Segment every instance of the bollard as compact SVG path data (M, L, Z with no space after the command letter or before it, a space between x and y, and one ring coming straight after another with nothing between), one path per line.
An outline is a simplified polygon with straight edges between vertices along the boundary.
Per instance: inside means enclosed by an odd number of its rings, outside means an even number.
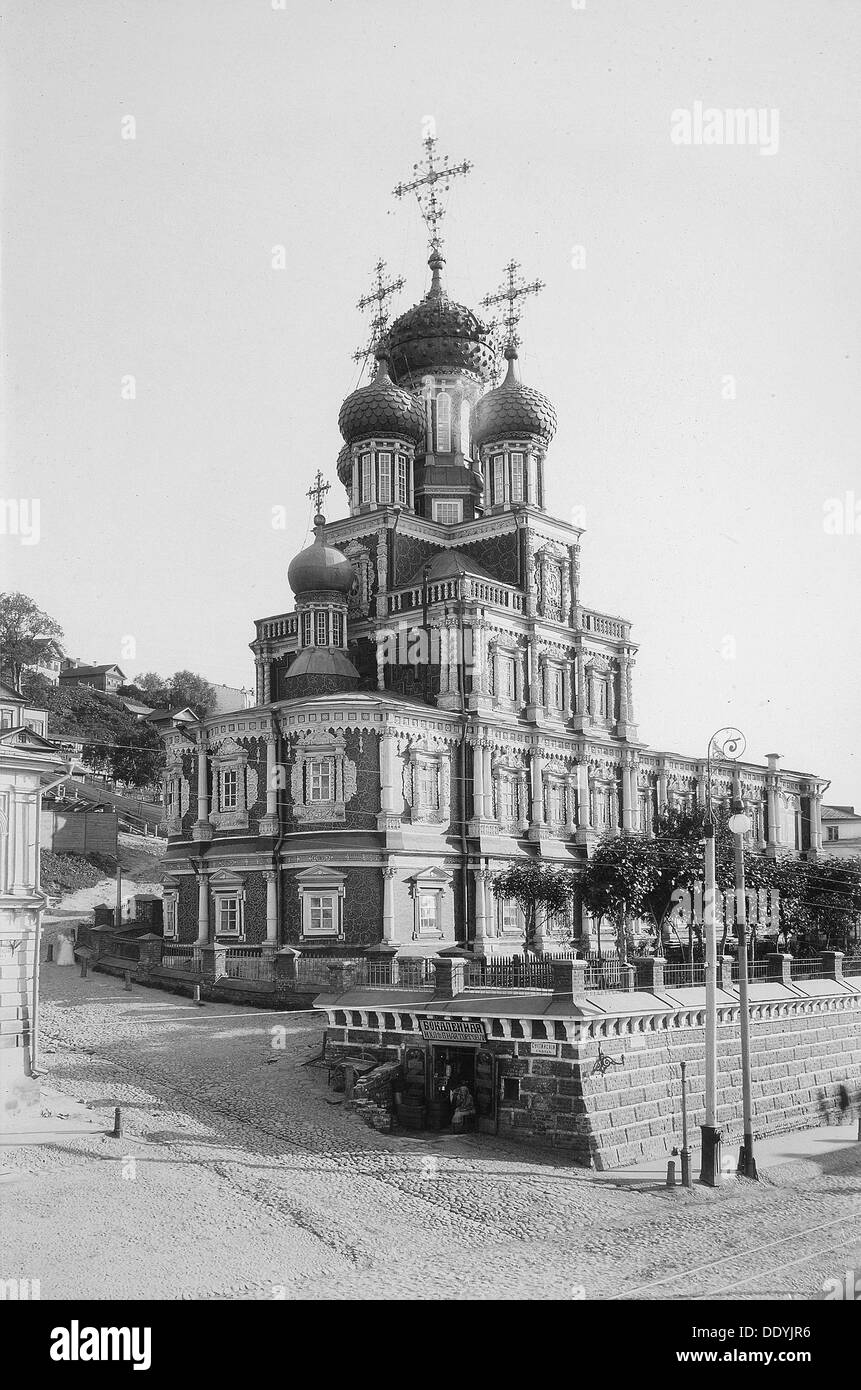
M674 1160L670 1159L667 1166L666 1187L673 1187L676 1185L675 1170L675 1164Z
M86 957L81 957L81 963L80 978L87 979L88 975L88 961Z
M194 987L193 1002L197 1005L203 1007L205 1002L200 999L200 985L195 983Z
M681 1161L681 1180L682 1186L688 1189L692 1189L692 1184L690 1164L691 1154L690 1149L683 1148L680 1155Z
M861 1114L859 1114L858 1121L858 1133L857 1137L859 1142L861 1142Z
M113 1137L118 1138L122 1137L123 1131L122 1116L120 1107L116 1107L115 1110Z
M132 988L131 979L131 974L129 970L124 970L124 990L130 993Z

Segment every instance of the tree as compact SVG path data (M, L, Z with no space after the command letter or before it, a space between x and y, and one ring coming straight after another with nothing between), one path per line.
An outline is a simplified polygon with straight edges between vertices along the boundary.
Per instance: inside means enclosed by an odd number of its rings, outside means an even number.
M135 678L134 685L144 700L156 707L167 706L170 701L170 681L162 677L158 673L150 671Z
M665 867L655 842L639 834L616 839L605 839L598 846L580 882L583 903L589 913L600 918L608 915L615 923L617 952L621 961L626 963L633 948L633 918L649 916L659 925L671 904L672 887L682 876L681 867L675 871L669 866Z
M9 679L15 690L19 689L23 667L38 662L45 639L60 640L63 636L63 631L59 623L38 607L32 599L19 591L0 593L0 657L4 678Z
M137 787L149 786L158 782L164 765L164 752L162 743L152 726L143 723L137 725L126 735L123 743L114 747L110 753L111 774L114 780L120 780Z
M212 713L215 708L217 697L215 687L202 676L187 670L182 670L175 673L170 679L171 704L174 709L190 706L201 720Z
M523 913L525 926L524 937L524 954L534 950L539 910L549 916L565 910L571 902L577 887L576 877L567 870L553 870L548 866L529 861L523 864L513 864L492 879L493 894L499 899L516 901Z

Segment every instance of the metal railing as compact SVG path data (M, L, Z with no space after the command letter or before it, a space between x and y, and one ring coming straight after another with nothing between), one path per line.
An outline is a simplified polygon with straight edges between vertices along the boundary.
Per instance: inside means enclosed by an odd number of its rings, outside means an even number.
M260 946L236 946L227 948L225 954L225 971L228 978L257 982L269 982L274 980L274 961L271 954L264 955Z
M663 972L664 984L668 987L696 987L705 985L705 962L694 962L679 964L669 964L664 967Z
M855 977L861 975L861 956L845 956L842 965L843 975Z
M193 972L200 972L202 968L202 956L200 947L193 944L184 944L165 941L162 948L162 966L172 969Z
M465 984L470 988L521 989L533 988L553 989L553 967L551 958L530 959L516 956L467 963Z

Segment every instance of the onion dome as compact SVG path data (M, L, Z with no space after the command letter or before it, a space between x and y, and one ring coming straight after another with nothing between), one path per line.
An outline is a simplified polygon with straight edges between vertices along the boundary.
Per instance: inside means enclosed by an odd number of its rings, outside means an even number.
M399 387L391 380L385 356L379 354L377 360L377 371L373 380L347 397L340 408L338 424L342 435L348 446L358 440L374 437L393 437L417 443L425 437L425 422L423 405L415 396Z
M473 412L472 435L476 446L494 440L521 439L537 436L548 446L556 431L557 419L555 408L543 394L521 383L516 369L517 353L515 348L508 347L505 354L509 364L506 378L500 386L490 391L478 401Z
M435 250L428 263L432 271L432 282L429 292L422 301L395 320L386 333L384 343L395 378L418 378L427 373L467 371L482 380L491 380L496 363L496 356L488 341L489 329L470 309L449 299L441 283L442 256Z
M332 591L347 595L352 588L354 577L352 564L341 551L324 543L323 537L324 517L318 513L315 517L316 534L313 544L298 554L291 562L288 569L288 582L295 596L312 591Z
M344 444L339 452L337 459L336 468L337 476L342 483L349 491L352 483L352 468L351 453L349 445Z

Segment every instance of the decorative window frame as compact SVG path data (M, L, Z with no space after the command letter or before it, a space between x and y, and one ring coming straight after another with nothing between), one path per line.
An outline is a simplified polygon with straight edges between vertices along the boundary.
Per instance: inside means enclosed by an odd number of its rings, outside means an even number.
M413 924L412 939L421 941L440 940L444 938L444 898L451 893L452 874L448 871L434 866L428 866L407 879L413 904ZM422 931L420 914L421 899L428 895L433 895L435 899L435 927L429 931Z
M448 824L451 816L450 801L451 761L449 749L434 751L421 747L411 746L407 751L403 775L403 798L410 808L410 819L412 823ZM420 780L418 769L428 767L436 770L437 786L437 803L435 807L423 805L419 793Z
M329 822L344 822L346 818L346 806L356 794L357 786L356 764L346 756L346 741L343 732L331 734L314 734L296 745L291 776L291 800L294 819L300 823ZM307 799L306 764L323 757L334 761L333 795L329 800L312 802Z
M218 748L211 759L212 775L211 809L209 819L213 826L223 829L246 829L249 823L248 810L257 801L258 775L254 768L249 767L249 751L229 736ZM236 772L237 796L237 805L229 809L224 808L223 799L226 774Z
M434 403L435 452L442 453L452 453L452 428L453 404L452 397L448 391L442 390L437 393Z
M324 941L343 940L344 934L345 874L333 867L324 865L315 865L296 874L295 879L298 891L300 910L300 941ZM323 930L313 927L311 920L313 901L317 897L329 897L334 899L334 915L333 930Z
M162 791L164 803L164 824L168 835L177 835L182 833L182 821L189 808L190 800L190 789L188 780L184 776L182 766L182 753L176 748L167 763L162 778ZM174 808L174 815L169 814Z
M513 899L496 898L497 934L499 938L512 940L516 938L523 939L525 932L525 919L522 907ZM510 917L513 913L514 925L506 925L506 917Z
M494 817L503 833L520 834L528 828L529 821L527 772L524 766L501 757L494 760L492 764L492 774ZM504 817L501 792L503 781L510 786L513 811L513 818Z
M433 519L437 524L446 525L451 525L460 524L463 519L463 502L462 498L450 498L446 499L433 499ZM439 514L441 508L452 508L456 508L456 516L453 520L447 521L442 521Z
M239 944L245 940L246 875L235 871L226 869L217 871L210 876L209 889L213 902L213 940L217 943ZM236 903L236 931L225 931L221 926L221 915L223 906L228 903Z
M167 940L177 940L179 935L179 881L166 875L163 880L163 937Z

